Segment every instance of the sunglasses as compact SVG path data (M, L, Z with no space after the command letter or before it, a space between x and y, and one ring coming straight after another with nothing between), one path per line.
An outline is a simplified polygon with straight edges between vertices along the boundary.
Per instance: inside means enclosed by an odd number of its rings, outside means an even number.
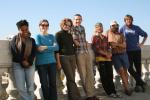
M119 25L117 24L115 24L110 26L114 27L119 27Z
M44 27L48 27L50 25L46 24L40 24L40 26Z

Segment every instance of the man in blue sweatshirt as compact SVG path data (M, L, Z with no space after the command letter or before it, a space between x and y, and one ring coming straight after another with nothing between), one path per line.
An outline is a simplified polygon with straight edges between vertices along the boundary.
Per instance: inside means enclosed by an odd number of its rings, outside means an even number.
M135 91L137 92L141 91L140 90L141 87L143 92L145 91L145 86L144 88L145 84L144 82L141 78L141 49L143 46L148 36L146 32L145 32L138 26L133 24L133 17L130 15L126 15L124 18L125 25L122 28L121 26L120 32L124 34L126 38L127 48L127 52L130 64L130 66L128 70L129 72L134 78L136 82L136 84ZM139 40L140 36L145 38L142 40L140 44ZM134 63L135 68L134 70L133 65Z

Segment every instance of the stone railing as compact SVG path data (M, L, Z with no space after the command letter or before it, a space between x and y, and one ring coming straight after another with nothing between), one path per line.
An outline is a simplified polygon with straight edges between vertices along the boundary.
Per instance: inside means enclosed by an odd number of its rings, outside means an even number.
M17 91L15 87L14 79L12 71L11 52L10 54L9 41L7 40L0 40L0 100L18 100L18 95ZM150 55L147 54L149 54L148 51L150 51L150 46L145 46L142 51L142 72L143 78L148 85L150 85L150 73L149 69L150 59ZM35 72L35 86L36 84L35 92L34 92L36 97L38 100L42 99L41 87L39 80L39 78L37 72ZM115 73L114 72L114 75L115 85L118 90L120 87L120 77ZM99 75L97 69L96 72L96 76L95 74L96 82L95 87L98 87L99 81ZM134 80L131 76L130 78L130 82L131 86L134 86L135 84ZM91 56L92 57L93 57L93 53L90 47L89 49ZM63 92L62 90L62 92L66 93L66 85ZM76 80L80 79L79 78L79 75L77 75ZM61 81L57 81L58 83L58 88L59 86ZM63 81L63 82L65 86L65 77ZM61 77L57 77L59 78ZM59 80L61 79L57 79Z
M150 46L148 45L144 46L144 48L142 50L142 61L143 69L145 69L141 72L143 72L142 75L143 73L143 77L145 81L147 84L148 85L150 86L150 53L149 55L150 50Z
M14 86L13 75L11 67L12 66L11 57L9 46L9 41L1 40L0 41L0 96L1 100L6 100L7 97L8 100L12 100L17 97L15 94L16 90L16 88ZM2 88L2 83L8 83L7 88L5 85L5 88ZM13 95L15 95L15 96L14 98Z

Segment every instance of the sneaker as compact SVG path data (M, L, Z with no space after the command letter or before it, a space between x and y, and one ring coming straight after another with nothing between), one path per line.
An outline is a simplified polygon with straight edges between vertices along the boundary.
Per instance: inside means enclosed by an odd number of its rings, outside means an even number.
M91 97L87 97L86 100L93 100L93 98Z
M118 93L116 93L116 95L118 98L122 98L122 95Z
M125 89L125 94L129 96L131 96L133 91L131 89L127 89L126 91Z
M143 92L147 91L146 90L146 84L142 84L144 85L141 85L142 91Z
M98 97L94 96L93 95L92 100L100 100Z
M114 98L122 98L122 96L121 95L117 93L115 94L116 93L112 93L108 96Z
M134 88L135 92L140 92L141 90L141 86L138 85Z
M109 96L109 97L116 98L117 98L117 95L115 93L111 93Z
M87 100L101 100L95 96L92 97L89 97L85 99Z

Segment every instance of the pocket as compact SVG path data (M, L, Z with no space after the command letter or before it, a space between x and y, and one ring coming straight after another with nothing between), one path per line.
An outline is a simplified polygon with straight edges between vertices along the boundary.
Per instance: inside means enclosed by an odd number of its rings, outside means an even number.
M12 67L13 70L20 69L22 68L20 63L13 62Z

